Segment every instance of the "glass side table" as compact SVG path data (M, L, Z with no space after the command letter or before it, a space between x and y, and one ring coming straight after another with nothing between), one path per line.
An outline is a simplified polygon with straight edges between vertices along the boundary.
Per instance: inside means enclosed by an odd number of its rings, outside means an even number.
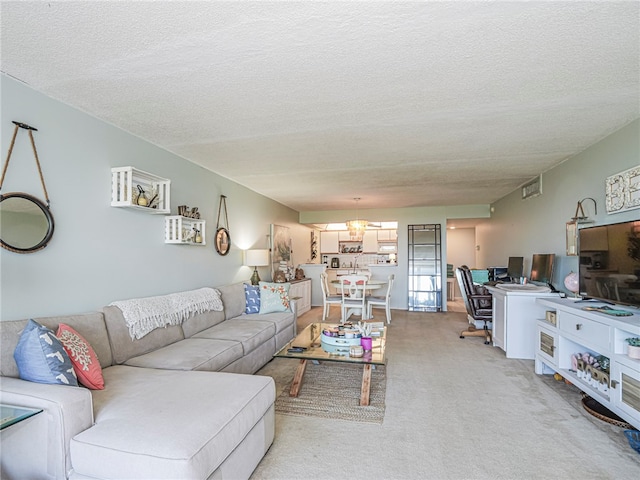
M1 430L27 419L42 412L42 409L38 409L1 404L0 405L0 421L1 419L0 430Z

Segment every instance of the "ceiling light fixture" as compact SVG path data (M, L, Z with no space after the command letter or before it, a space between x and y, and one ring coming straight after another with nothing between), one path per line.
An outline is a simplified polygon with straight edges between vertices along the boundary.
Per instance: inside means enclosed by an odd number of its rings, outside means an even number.
M346 223L349 233L351 241L361 241L365 232L366 228L369 222L365 220L360 220L358 214L358 203L361 198L354 198L356 205L356 220L347 221Z

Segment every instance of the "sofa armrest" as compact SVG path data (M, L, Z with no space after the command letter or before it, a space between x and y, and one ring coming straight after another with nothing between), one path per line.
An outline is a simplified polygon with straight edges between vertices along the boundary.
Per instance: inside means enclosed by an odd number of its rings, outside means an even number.
M0 377L0 401L5 404L43 409L42 415L46 417L46 430L38 433L47 437L47 459L45 469L38 477L45 478L69 478L72 468L70 460L69 449L71 438L93 425L93 413L92 396L88 389L81 387L73 387L62 385L41 384L10 377ZM29 452L29 445L25 445L24 452ZM13 459L19 461L30 461L28 459Z

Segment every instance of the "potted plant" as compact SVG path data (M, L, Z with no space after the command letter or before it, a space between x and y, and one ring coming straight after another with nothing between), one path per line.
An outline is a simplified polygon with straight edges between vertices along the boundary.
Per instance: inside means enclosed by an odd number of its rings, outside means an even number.
M640 337L631 337L626 339L626 341L628 344L628 357L636 359L640 359Z

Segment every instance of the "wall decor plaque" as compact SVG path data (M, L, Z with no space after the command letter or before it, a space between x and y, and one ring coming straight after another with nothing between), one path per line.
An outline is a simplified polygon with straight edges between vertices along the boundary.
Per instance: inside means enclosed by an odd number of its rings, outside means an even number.
M633 209L640 208L640 165L611 176L606 179L606 209L608 214L621 212Z

